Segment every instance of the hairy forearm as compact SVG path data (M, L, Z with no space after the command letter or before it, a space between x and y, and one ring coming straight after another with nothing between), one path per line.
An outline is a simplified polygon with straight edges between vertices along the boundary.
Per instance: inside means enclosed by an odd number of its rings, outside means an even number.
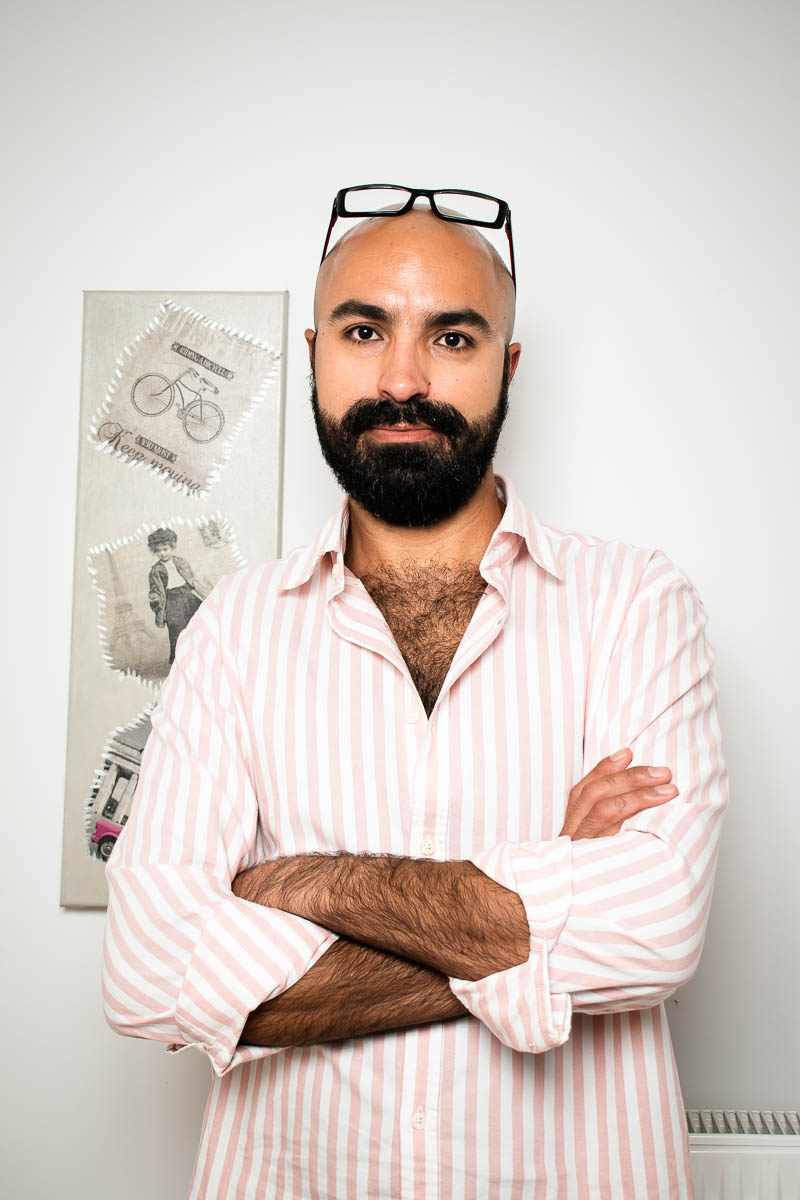
M283 1046L302 1045L370 1035L453 1018L465 1014L466 1010L450 990L447 979L440 973L385 952L347 940L336 941L296 984L254 1010L245 1024L240 1041L250 1045Z
M245 871L234 880L234 891L246 899L303 916L343 936L429 967L447 976L474 980L526 961L530 951L530 936L524 908L517 893L503 888L467 860L436 861L388 856L336 854L318 855L312 854L276 859Z

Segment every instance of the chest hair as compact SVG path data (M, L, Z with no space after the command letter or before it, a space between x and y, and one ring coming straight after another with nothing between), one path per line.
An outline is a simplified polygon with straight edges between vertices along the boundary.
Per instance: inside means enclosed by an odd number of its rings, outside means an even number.
M480 598L487 586L477 567L467 563L448 564L433 563L397 568L385 566L361 577L361 582L383 615L405 660L427 714L430 715L453 658Z

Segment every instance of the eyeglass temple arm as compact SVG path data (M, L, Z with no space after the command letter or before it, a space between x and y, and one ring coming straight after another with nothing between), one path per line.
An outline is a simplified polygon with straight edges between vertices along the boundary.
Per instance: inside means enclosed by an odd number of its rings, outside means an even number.
M326 255L329 242L334 225L337 218L337 198L335 198L333 203L330 221L328 228L320 263L321 264L324 260Z
M515 268L515 263L513 241L511 227L510 207L507 211L507 215L505 223L505 228L508 238L512 281L516 287Z

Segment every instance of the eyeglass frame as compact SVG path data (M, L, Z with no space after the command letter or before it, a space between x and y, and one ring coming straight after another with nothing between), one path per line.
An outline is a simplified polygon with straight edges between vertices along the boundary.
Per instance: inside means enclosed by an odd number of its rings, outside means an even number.
M412 189L401 185L372 184L368 185L356 185L338 190L334 199L331 216L320 262L324 262L335 223L338 217L400 216L411 210L417 198L427 197L432 212L438 219L480 227L497 229L504 227L509 242L510 270L512 281L516 290L515 263L510 207L504 200L491 195L470 190L452 188L430 189ZM436 205L435 197L438 192L450 195L464 195L492 201L498 204L498 216L492 222L441 213ZM348 192L360 190L375 190L394 189L410 193L407 202L399 209L387 211L347 211L346 196Z

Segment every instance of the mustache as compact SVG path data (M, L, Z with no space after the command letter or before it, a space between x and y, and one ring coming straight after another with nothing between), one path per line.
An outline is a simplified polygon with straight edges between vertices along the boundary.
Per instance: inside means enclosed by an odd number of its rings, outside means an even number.
M456 437L468 429L468 422L460 412L452 406L422 399L413 398L401 404L389 399L376 399L364 398L355 403L341 421L342 430L352 436L356 436L376 426L409 425L423 424L450 437Z

